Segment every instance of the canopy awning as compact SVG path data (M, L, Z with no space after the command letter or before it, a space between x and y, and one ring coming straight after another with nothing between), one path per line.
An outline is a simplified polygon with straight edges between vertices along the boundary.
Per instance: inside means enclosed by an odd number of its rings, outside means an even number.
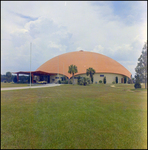
M31 74L36 75L56 75L58 73L49 73L41 71L31 71ZM21 71L17 72L11 72L14 74L25 74L30 75L30 71Z

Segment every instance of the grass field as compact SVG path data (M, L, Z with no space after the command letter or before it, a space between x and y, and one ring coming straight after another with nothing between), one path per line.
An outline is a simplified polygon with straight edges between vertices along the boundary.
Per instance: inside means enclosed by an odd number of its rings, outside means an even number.
M142 149L147 148L147 90L145 89L135 90L133 85L119 84L112 88L110 84L102 85L79 86L77 85L64 85L56 87L43 88L7 91L1 91L1 149L16 149L66 149L108 149Z

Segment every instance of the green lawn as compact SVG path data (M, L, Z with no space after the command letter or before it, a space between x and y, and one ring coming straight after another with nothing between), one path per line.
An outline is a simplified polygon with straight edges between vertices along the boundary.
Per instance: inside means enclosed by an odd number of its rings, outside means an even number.
M102 85L95 84L90 86L66 85L55 87L32 89L5 91L1 91L1 148L4 149L56 149L96 149L142 149L147 148L147 89L135 90L133 85L129 85L119 84L114 87L110 87L110 84Z

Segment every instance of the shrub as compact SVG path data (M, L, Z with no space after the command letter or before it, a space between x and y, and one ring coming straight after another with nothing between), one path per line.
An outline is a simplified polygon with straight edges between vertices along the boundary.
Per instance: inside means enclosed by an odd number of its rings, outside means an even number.
M81 85L85 85L83 86L90 84L90 79L85 77L81 77L79 80L78 84Z
M128 78L124 77L124 83L126 83L127 79Z
M2 82L7 83L7 81L5 80Z
M102 83L102 80L99 80L99 83Z
M15 76L13 80L14 83L17 83L17 76Z
M113 84L115 84L114 80L112 83Z
M58 83L61 84L61 80L58 80Z
M66 83L64 84L68 84L68 80L63 81Z
M69 84L72 84L72 81L70 79Z
M132 79L128 79L128 84L132 84Z
M104 77L103 82L105 85L106 83L106 77Z
M118 82L118 77L116 77L116 85Z
M78 77L77 84L80 85L80 81L81 77L79 75Z
M68 84L68 80L64 80L66 81L61 81L61 84Z
M135 83L134 87L136 88L134 89L141 88L141 84L139 83Z

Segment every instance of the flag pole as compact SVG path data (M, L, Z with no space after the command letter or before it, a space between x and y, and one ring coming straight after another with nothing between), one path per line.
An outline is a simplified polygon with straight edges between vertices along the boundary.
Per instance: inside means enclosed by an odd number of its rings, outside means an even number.
M32 43L30 43L30 88L31 86L31 53Z

